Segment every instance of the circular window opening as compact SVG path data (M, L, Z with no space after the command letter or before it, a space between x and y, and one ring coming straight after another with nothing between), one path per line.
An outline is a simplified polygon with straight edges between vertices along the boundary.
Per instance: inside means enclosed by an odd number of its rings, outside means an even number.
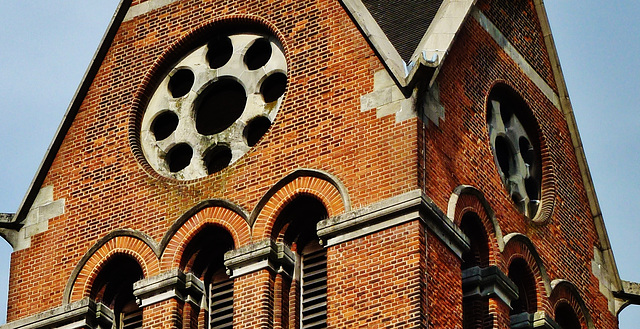
M244 58L244 62L249 70L255 70L260 68L264 66L269 60L271 58L272 52L271 44L267 38L261 38L254 41L247 51Z
M187 167L190 163L193 155L193 149L188 144L184 143L180 143L171 148L167 154L166 158L169 168L170 172L175 173L180 171Z
M156 117L151 125L151 130L155 137L157 141L163 140L170 136L175 130L179 122L178 116L173 112L167 111L160 114Z
M515 91L504 85L498 85L490 93L487 105L487 121L489 128L490 140L496 163L504 186L519 212L531 219L535 218L540 207L542 177L539 150L539 139L537 135L538 131L533 114L525 102Z
M209 150L205 154L204 159L205 165L207 169L208 174L212 174L218 172L227 167L230 163L232 159L232 152L230 148L224 145L218 145Z
M169 92L171 93L172 97L177 98L181 97L187 94L191 89L195 81L195 77L192 71L188 69L180 69L173 74L170 79L168 85Z
M247 100L247 98L244 87L236 81L231 79L222 79L213 83L203 91L196 103L195 114L196 128L199 133L205 135L210 135L220 133L232 125L243 113Z
M215 38L209 42L207 47L208 49L206 57L210 67L213 69L217 69L225 65L231 58L233 54L233 47L231 39L227 36L220 36Z
M287 78L285 74L277 72L271 75L264 80L260 88L260 91L263 96L265 103L270 103L275 101L281 97L284 93L286 89L287 82Z
M260 33L238 32L240 28L226 28L209 35L198 45L189 51L163 56L167 58L180 58L167 70L157 70L169 73L160 77L158 83L149 84L154 88L144 93L151 95L138 122L133 120L137 126L131 139L133 143L138 143L146 164L162 176L179 180L197 179L219 171L235 162L260 140L269 129L281 106L287 85L287 63L283 48L274 36L262 29Z
M246 142L249 147L253 147L262 137L268 130L271 126L271 122L268 118L263 116L259 116L251 120L246 126L243 133Z

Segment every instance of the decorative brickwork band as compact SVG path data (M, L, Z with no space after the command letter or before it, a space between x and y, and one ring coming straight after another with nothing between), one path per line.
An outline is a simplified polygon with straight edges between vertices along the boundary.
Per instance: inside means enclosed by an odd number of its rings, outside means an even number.
M59 328L63 327L68 329L85 328L93 329L102 328L112 328L114 317L113 311L101 303L96 302L87 297L73 303L48 310L32 316L0 326L3 329L25 329L48 328Z
M517 314L511 316L511 329L563 329L548 315L544 311L539 311L532 314L526 312Z
M330 246L361 237L391 227L415 220L419 220L442 241L459 257L469 249L469 241L459 228L455 226L435 204L419 190L415 190L378 202L366 207L318 222L318 237L324 241L326 246Z
M136 301L140 307L145 307L171 298L175 298L181 301L191 303L198 308L201 303L202 297L205 293L205 286L203 282L191 273L186 274L178 269L174 269L150 278L146 278L134 283L133 292L136 297Z
M295 261L295 255L287 246L280 242L276 242L270 239L265 240L227 252L224 256L224 263L230 272L231 277L233 278L264 269L269 269L275 272L281 272L292 278Z

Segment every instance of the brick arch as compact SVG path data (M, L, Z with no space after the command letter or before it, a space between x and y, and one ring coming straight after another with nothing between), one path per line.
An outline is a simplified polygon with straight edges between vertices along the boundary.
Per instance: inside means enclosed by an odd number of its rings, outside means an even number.
M255 220L253 227L253 237L256 241L270 237L276 219L286 204L287 204L295 197L299 195L308 195L317 198L324 206L327 211L328 217L332 217L345 212L346 208L343 197L337 187L332 183L318 177L302 176L294 179L280 188L271 195L268 193L262 201L263 206L259 207L254 210Z
M594 329L595 327L589 313L589 311L576 286L568 280L555 279L551 284L553 290L550 295L549 300L554 319L556 318L555 310L559 304L565 302L573 309L578 318L583 329Z
M168 240L160 261L160 266L163 271L179 267L180 262L184 249L191 239L207 225L216 225L226 230L232 237L236 248L247 244L251 242L251 233L244 217L235 212L229 208L216 206L202 209L183 223L180 227Z
M106 241L86 259L86 262L82 262L78 264L79 270L71 285L68 298L66 298L65 304L71 302L77 301L85 297L89 296L93 283L104 265L113 257L117 255L125 255L130 256L136 260L141 267L144 277L149 277L154 276L160 273L159 261L153 247L149 245L146 241L135 236L127 235L118 235Z
M480 219L487 235L490 245L490 256L492 259L492 265L496 261L498 253L504 251L504 241L501 229L493 211L489 205L483 193L475 187L466 185L460 185L454 190L449 200L447 212L447 216L459 227L462 219L467 212L472 212L477 215Z
M543 263L535 247L528 237L519 233L512 233L505 236L505 248L502 255L504 262L503 272L508 274L508 268L515 259L523 259L526 263L533 274L536 284L537 306L538 311L548 309L547 298L551 293L550 281Z

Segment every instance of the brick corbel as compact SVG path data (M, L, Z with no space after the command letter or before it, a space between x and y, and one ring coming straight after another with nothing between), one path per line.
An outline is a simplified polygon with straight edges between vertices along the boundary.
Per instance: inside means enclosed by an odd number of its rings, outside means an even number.
M145 307L168 299L175 298L183 302L188 302L199 308L206 288L201 280L191 273L184 273L178 269L174 269L152 277L146 278L134 283L133 288L136 301L140 307Z
M94 301L88 297L78 301L52 309L12 322L0 326L1 329L15 329L58 328L74 329L78 328L103 329L112 328L114 320L114 315L113 311L103 304Z
M529 313L525 312L513 315L510 317L511 323L511 329L562 329L550 316L543 311L539 311L534 313Z
M470 248L469 241L462 231L420 190L415 190L372 204L363 208L345 213L319 222L317 226L317 235L327 247L365 236L375 232L416 220L420 220L427 229L436 236L459 258Z
M462 281L463 297L470 297L475 296L496 298L502 301L509 307L512 301L518 298L518 290L516 285L496 266L491 266L483 268L476 266L462 271Z
M228 270L229 275L233 278L264 269L268 269L274 272L282 273L292 278L295 261L295 255L287 246L280 242L276 242L270 239L266 239L240 248L226 252L224 256L224 263Z

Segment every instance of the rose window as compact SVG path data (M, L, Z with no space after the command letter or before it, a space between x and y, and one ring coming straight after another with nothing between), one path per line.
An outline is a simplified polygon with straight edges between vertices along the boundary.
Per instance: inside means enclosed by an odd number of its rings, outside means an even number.
M254 146L268 130L276 116L287 86L287 68L284 53L276 39L270 36L255 34L236 34L219 36L189 53L178 62L161 81L153 93L143 115L140 131L140 140L144 156L153 169L163 176L183 180L196 179L219 171L234 163Z
M497 95L490 97L488 108L488 120L490 139L495 161L502 181L512 200L520 212L532 220L536 215L540 205L542 176L539 153L535 131L527 130L523 122L523 118L519 114L528 109L523 101L511 95Z

